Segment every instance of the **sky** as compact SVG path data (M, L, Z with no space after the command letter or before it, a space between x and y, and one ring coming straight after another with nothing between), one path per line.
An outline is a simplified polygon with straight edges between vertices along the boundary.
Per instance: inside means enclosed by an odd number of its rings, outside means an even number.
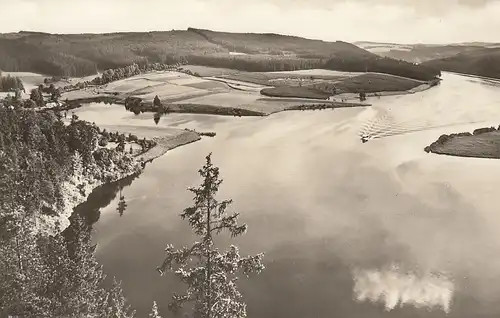
M329 41L341 40L350 42L359 41L373 41L399 43L450 43L479 41L486 42L500 42L500 0L247 0L44 0L0 0L0 33L24 30L57 33L100 33L126 31L164 31L192 27L231 32L267 32L293 35Z

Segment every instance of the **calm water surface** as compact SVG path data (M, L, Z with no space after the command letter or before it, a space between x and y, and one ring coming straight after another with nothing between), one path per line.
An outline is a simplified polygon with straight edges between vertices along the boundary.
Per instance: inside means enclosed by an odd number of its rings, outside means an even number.
M236 241L244 255L265 252L266 272L251 279L241 279L240 286L248 305L249 317L269 318L350 317L500 317L500 218L499 213L500 161L456 158L426 154L422 149L443 134L500 124L500 87L494 83L447 74L441 85L420 94L372 99L372 108L282 113L265 118L238 118L186 115L177 115L162 119L160 126L172 125L216 132L218 136L179 148L152 162L141 175L121 191L129 205L122 217L117 213L118 195L100 210L99 220L94 226L98 257L108 274L123 280L124 292L141 317L147 316L154 299L161 306L163 317L171 317L166 307L173 291L182 291L183 286L172 276L160 277L154 268L162 262L164 245L169 243L179 246L193 242L190 230L178 215L190 204L191 196L185 189L200 182L197 171L210 151L224 179L219 197L234 199L233 209L241 213L241 220L249 225L248 233ZM154 127L151 113L134 117L118 108L96 111L95 105L76 111L81 118L94 121L99 125L110 121ZM358 138L361 133L370 135L373 139L363 145Z

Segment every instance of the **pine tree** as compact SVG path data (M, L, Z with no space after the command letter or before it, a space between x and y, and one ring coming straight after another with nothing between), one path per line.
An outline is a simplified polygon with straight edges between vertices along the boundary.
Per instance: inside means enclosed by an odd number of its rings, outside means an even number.
M162 104L161 105L161 100L159 98L157 94L154 99L153 104L156 107L154 108L160 109L160 108Z
M30 99L34 101L38 107L43 107L44 105L44 101L42 92L40 89L34 88L33 90L32 88L30 95Z
M120 216L121 217L126 209L127 208L127 204L125 198L122 194L122 189L120 188L119 200L117 210Z
M158 308L156 301L154 301L153 304L152 311L149 315L149 318L162 318L162 316L160 316Z
M51 99L53 102L57 102L61 96L61 92L60 89L53 89L51 92Z
M76 185L80 184L83 179L83 163L82 158L79 152L75 152L73 155L72 160L72 180L75 185Z
M104 317L115 318L131 318L135 317L135 310L131 310L129 305L127 303L122 290L121 286L121 282L117 281L116 278L113 278L113 285L111 290L109 294L107 310Z
M159 123L161 116L162 115L158 112L157 111L154 115L154 121L156 125Z
M237 247L233 245L225 252L221 252L214 245L213 236L219 234L224 231L228 231L232 238L246 233L247 225L238 225L237 220L239 213L228 214L226 211L233 200L217 201L216 196L222 181L219 177L219 168L214 166L211 161L211 153L206 158L206 163L199 171L203 181L199 187L189 189L194 195L193 206L186 208L181 215L181 219L187 219L194 232L201 239L189 248L185 247L176 251L172 245L168 245L165 250L166 257L162 265L157 268L162 276L167 270L172 271L188 286L186 291L183 295L173 294L173 301L168 308L175 312L179 311L187 302L193 302L193 318L241 318L246 317L246 306L236 285L237 278L236 274L240 271L247 275L253 272L259 273L265 268L262 263L263 253L255 256L241 257ZM192 259L196 259L193 265Z

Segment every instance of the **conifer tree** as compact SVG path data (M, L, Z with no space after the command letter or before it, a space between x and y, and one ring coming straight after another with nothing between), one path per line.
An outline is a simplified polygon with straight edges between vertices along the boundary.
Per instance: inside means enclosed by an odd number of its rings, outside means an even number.
M213 237L226 230L233 237L244 234L248 228L246 224L238 225L237 221L239 213L227 214L227 209L233 200L217 201L216 196L222 181L219 177L219 168L213 165L210 153L206 158L206 163L199 172L203 180L199 187L189 189L194 195L193 206L186 208L181 215L182 219L188 220L194 232L200 239L189 248L185 247L177 250L170 244L165 249L166 257L162 265L156 269L163 275L167 271L173 271L188 287L184 294L174 294L169 309L175 312L179 310L188 302L192 303L193 318L241 318L246 317L246 306L236 285L237 274L240 270L246 275L253 273L259 273L265 268L262 262L263 254L259 254L255 256L241 257L238 248L233 245L226 251L222 252L214 246Z
M131 310L129 305L127 303L122 290L121 286L121 282L117 281L116 278L113 278L113 285L111 290L109 294L109 298L108 305L105 317L114 318L131 318L135 317L135 310Z
M157 94L154 99L153 104L155 107L155 108L159 109L160 108L162 104L161 105L161 101L158 96Z
M162 115L158 112L157 111L154 115L154 121L156 125L159 123L161 116Z
M120 216L121 217L126 209L127 208L127 204L125 198L126 197L122 195L122 188L120 188L119 200L117 210Z
M160 316L158 307L156 301L154 301L153 304L152 310L150 314L149 313L149 318L162 318L162 316Z

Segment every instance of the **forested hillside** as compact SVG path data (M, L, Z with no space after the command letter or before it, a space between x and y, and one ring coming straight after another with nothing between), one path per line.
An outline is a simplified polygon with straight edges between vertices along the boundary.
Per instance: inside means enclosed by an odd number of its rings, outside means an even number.
M327 42L274 34L244 34L219 32L189 28L185 31L97 34L62 35L28 32L13 33L0 35L0 69L7 71L27 71L41 73L46 75L79 77L95 74L100 70L122 67L136 63L141 66L150 63L185 63L250 71L285 71L301 69L318 68L347 71L369 71L386 73L410 77L422 80L429 80L439 75L438 71L408 63L380 57L349 43L343 42Z
M3 191L1 201L7 211L15 211L30 215L35 215L41 213L55 213L63 207L64 183L71 181L71 178L110 181L114 174L121 171L125 172L132 167L133 159L128 155L115 149L99 148L97 144L99 139L100 131L98 127L74 117L69 125L64 125L63 120L52 112L37 112L25 109L14 110L0 109L0 154L1 166L3 170L0 189ZM85 183L80 185L85 188Z
M448 71L494 78L500 78L500 48L486 48L476 51L463 53L447 58L433 60L423 63L424 66L442 70L443 71Z
M99 128L74 116L68 125L64 124L61 117L52 112L37 112L25 109L11 110L2 108L0 114L0 316L45 317L86 317L90 316L111 317L126 308L118 282L111 291L101 287L104 277L101 268L95 261L89 230L83 221L75 220L72 232L65 237L59 232L44 232L43 224L49 220L55 221L56 227L62 213L75 195L86 196L87 184L109 181L120 175L125 175L137 171L138 163L119 146L115 150L97 146L101 133Z

